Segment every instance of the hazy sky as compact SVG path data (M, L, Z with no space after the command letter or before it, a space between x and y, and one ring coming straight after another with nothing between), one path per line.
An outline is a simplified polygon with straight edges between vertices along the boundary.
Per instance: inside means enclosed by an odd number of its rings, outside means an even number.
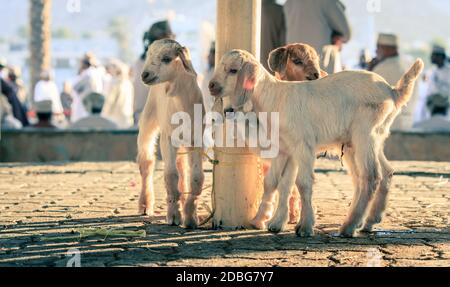
M193 57L200 57L205 43L199 43L204 39L200 36L213 29L204 23L213 23L215 19L215 0L110 0L80 0L81 6L81 13L69 13L66 7L68 0L53 0L53 25L55 29L63 27L71 30L76 34L80 35L87 31L97 37L108 37L108 24L111 19L117 17L122 17L127 19L131 45L136 55L141 51L141 34L152 22L169 16L173 21L173 27L180 41L187 41L196 51ZM354 56L361 47L373 48L377 32L393 32L399 34L403 47L419 46L438 38L450 41L450 0L380 0L380 11L368 11L367 6L368 1L379 1L377 0L342 0L346 5L349 18L352 25L354 37L345 50L345 57L349 58ZM28 11L28 0L0 0L1 11L9 11L2 14L2 25L0 25L0 40L8 40L17 36L19 28L27 25Z

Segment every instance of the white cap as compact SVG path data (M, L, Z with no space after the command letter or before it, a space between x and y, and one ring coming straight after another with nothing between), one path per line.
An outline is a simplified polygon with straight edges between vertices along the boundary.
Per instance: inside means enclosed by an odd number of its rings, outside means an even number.
M378 45L391 46L397 47L398 45L398 37L394 34L390 34L380 33L378 39L377 43Z

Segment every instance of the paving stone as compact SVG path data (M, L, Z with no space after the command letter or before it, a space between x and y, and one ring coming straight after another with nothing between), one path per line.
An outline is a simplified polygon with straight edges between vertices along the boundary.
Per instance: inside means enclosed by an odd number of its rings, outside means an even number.
M123 266L305 266L450 266L450 183L444 180L450 177L449 163L407 162L393 162L397 174L394 179L385 218L372 234L359 234L356 238L348 239L335 236L347 215L353 195L351 179L341 167L339 162L319 160L316 167L316 183L314 187L314 205L317 213L316 234L313 238L298 238L294 233L295 225L288 225L286 232L276 235L254 230L222 231L210 230L208 226L192 231L165 225L165 212L166 206L162 167L159 162L155 174L155 218L136 216L136 208L139 195L140 179L136 164L127 162L109 163L73 163L49 165L32 164L28 165L0 164L0 266L66 266L74 250L80 252L81 265L86 267ZM77 229L100 228L146 230L146 236L141 238L78 238ZM199 214L205 218L208 214L203 205L211 206L210 191L205 189L199 201ZM211 184L211 172L206 172L206 186ZM211 170L211 166L206 165L206 170Z

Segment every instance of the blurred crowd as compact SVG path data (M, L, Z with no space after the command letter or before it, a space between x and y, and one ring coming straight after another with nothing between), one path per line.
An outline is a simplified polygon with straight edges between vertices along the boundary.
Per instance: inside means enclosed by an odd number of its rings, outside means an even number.
M31 92L31 97L27 97L27 90L24 86L17 68L8 67L5 61L0 62L0 69L2 70L0 111L2 128L17 129L25 128L68 129L74 128L99 129L124 129L132 127L134 123L133 115L134 111L134 88L130 76L130 70L128 66L119 60L115 59L108 60L105 65L101 65L93 53L86 53L80 60L79 71L75 78L70 81L66 81L61 89L56 85L52 71L48 70L42 71L39 80Z
M386 33L380 33L376 44L377 48L372 58L371 52L364 48L358 56L358 66L349 68L343 65L341 58L341 53L345 46L351 39L351 28L346 15L345 6L338 0L287 0L284 6L277 4L275 0L263 0L262 23L262 41L261 62L266 64L270 51L286 44L293 43L305 43L311 45L320 53L322 69L331 74L351 69L372 71L382 76L392 85L396 85L400 78L411 66L414 59L410 59L401 53L401 35ZM391 130L398 131L411 131L446 132L450 131L450 117L448 113L450 92L450 62L444 46L435 44L432 48L430 59L433 66L425 75L416 87L413 98L394 123Z
M29 90L24 86L19 68L9 66L5 60L0 60L1 85L0 108L1 128L17 129L26 128L67 129L125 129L136 126L147 99L149 88L142 83L140 75L144 64L148 47L156 40L175 37L168 21L154 23L143 35L143 52L137 61L130 67L116 59L105 60L102 64L95 55L89 52L82 56L80 60L78 73L74 79L65 82L63 87L57 87L52 71L43 71L36 86ZM364 50L358 55L359 63L356 67L346 67L342 64L341 53L345 46L351 39L351 28L347 19L344 5L338 0L287 0L284 6L277 4L275 0L263 0L261 47L261 62L267 66L267 59L272 50L290 43L305 43L314 47L320 53L322 69L331 74L347 70L368 70L379 74L394 86L412 63L401 51L401 35L382 33L378 37L376 50L372 56L370 51ZM398 131L450 131L450 118L448 113L450 90L450 65L445 46L435 44L432 48L430 58L433 65L416 88L413 98L391 128ZM207 86L215 67L215 44L212 42L207 59L208 66L198 79L203 92L206 111L211 110L214 101L210 95Z

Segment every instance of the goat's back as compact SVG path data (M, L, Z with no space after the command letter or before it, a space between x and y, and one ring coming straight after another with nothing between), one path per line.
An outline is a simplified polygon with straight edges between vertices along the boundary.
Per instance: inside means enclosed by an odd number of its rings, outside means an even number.
M359 71L346 71L334 74L313 82L307 82L310 86L308 89L311 95L328 98L334 98L338 97L347 99L350 102L358 102L362 104L366 104L381 103L390 99L394 100L395 93L393 88L384 78L377 74L371 72Z
M347 140L346 136L350 136L355 125L366 123L368 133L381 124L394 107L395 90L381 76L370 72L347 71L328 76L322 79L310 82L298 82L286 83L288 88L284 94L287 98L282 101L289 104L283 104L280 111L282 115L281 124L288 130L295 131L304 130L309 137L315 137L319 143L330 143L336 140Z

